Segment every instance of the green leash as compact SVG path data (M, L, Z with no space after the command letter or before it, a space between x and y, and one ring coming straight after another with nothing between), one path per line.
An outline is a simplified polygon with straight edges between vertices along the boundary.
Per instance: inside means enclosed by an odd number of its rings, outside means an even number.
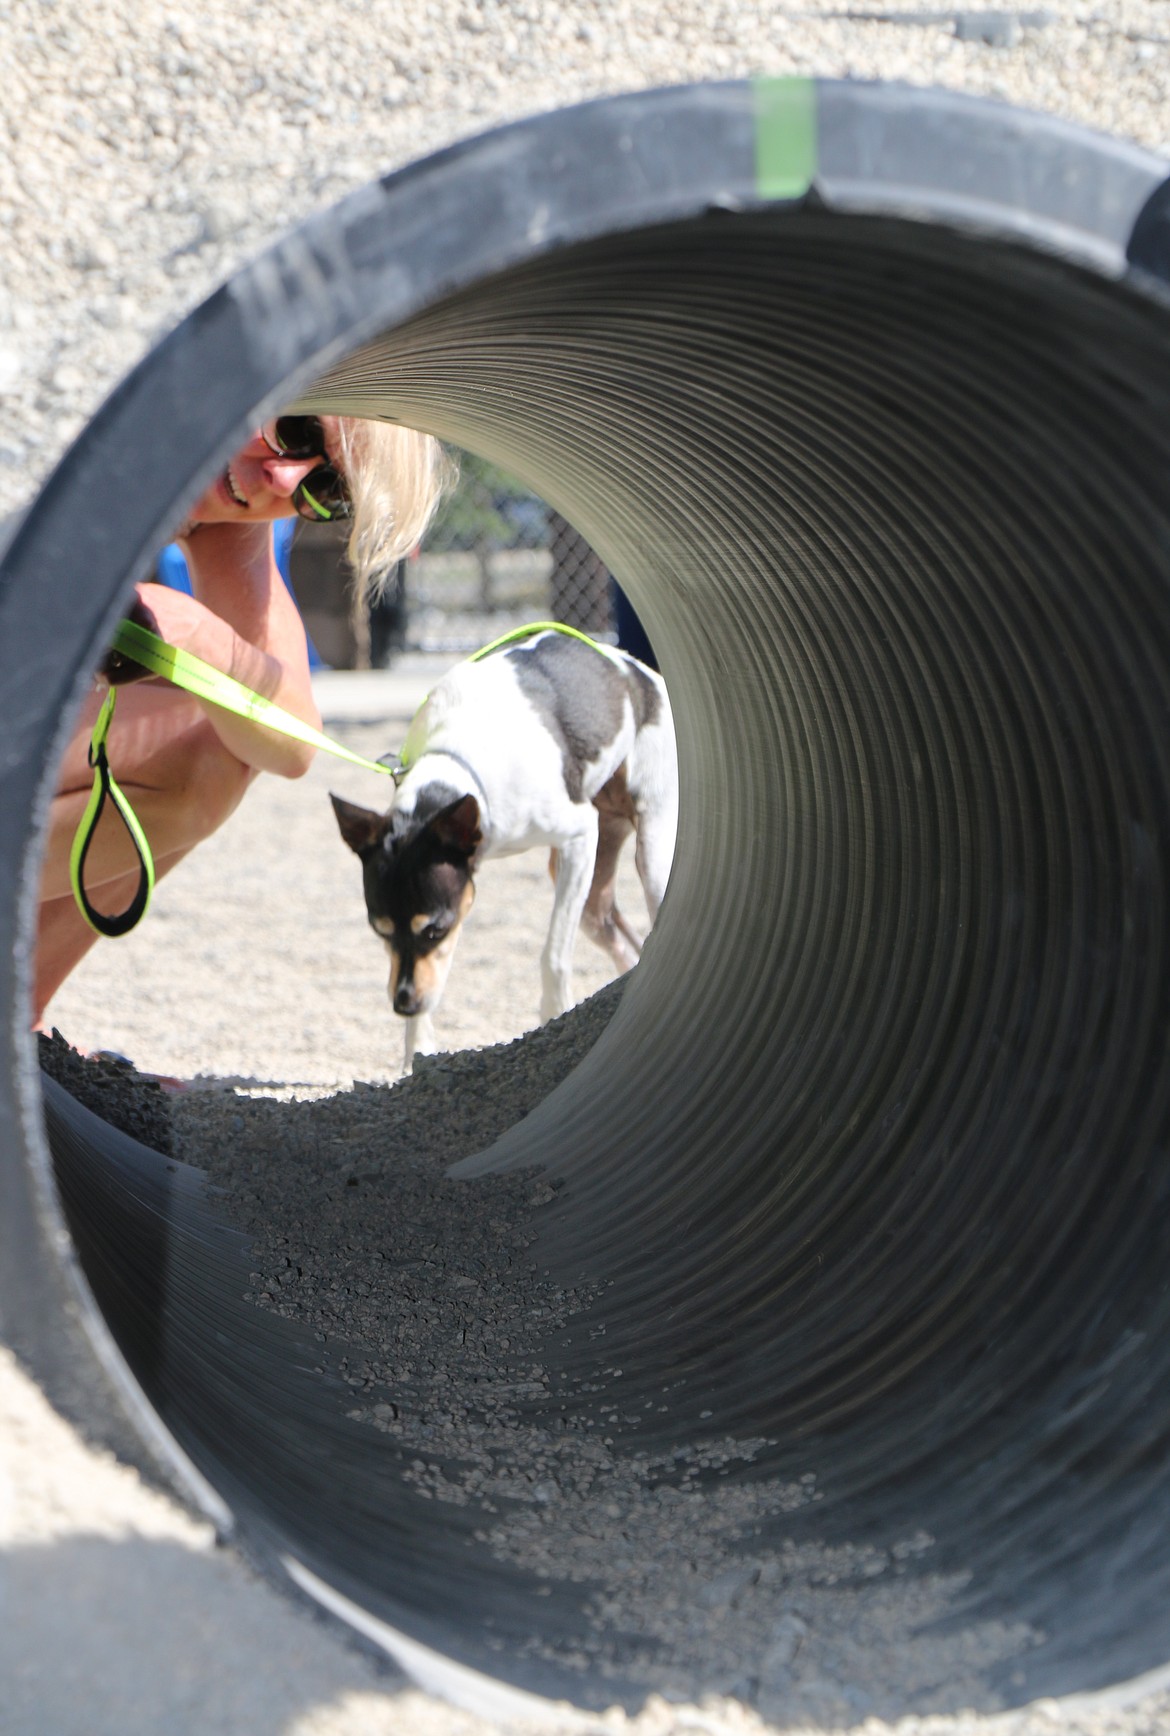
M100 935L114 938L130 932L147 912L155 881L153 858L145 832L109 769L106 740L115 708L117 688L111 687L101 708L91 736L89 763L95 774L89 802L74 835L70 857L70 878L75 900L86 922ZM196 697L365 769L400 781L409 767L400 754L373 761L357 754L189 652L183 651L135 622L124 619L114 633L111 647ZM93 907L84 889L84 870L87 854L107 799L111 801L125 826L139 862L139 884L131 903L119 915L107 916ZM554 630L581 641L620 664L621 654L565 623L537 622L510 631L480 649L466 661L476 662L499 650L544 631Z

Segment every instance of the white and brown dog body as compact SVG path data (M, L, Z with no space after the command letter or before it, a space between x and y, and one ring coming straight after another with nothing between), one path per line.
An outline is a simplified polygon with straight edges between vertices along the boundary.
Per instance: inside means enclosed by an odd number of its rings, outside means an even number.
M572 1006L571 956L579 925L624 971L636 962L641 944L615 905L614 880L622 845L636 835L636 863L652 923L669 877L677 820L678 788L673 725L665 686L658 674L625 653L598 648L559 632L545 631L506 649L457 665L436 685L412 722L400 757L407 766L389 810L380 814L332 797L342 836L362 860L368 918L391 956L390 999L406 1021L406 1062L435 1048L432 1018L445 984L460 927L474 898L474 875L482 861L543 846L551 850L555 900L542 958L541 1018L546 1021Z

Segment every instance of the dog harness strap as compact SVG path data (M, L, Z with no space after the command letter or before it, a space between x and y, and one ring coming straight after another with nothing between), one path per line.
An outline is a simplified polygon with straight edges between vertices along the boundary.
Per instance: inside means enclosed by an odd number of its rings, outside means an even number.
M594 639L582 631L565 623L553 621L544 621L525 625L507 632L478 650L467 660L471 662L480 661L496 651L543 632L552 631L577 639L614 662L622 663L620 651Z
M101 706L91 737L88 759L94 770L94 779L89 801L74 836L70 856L70 880L76 902L85 920L99 935L117 938L133 929L148 908L155 881L153 858L147 838L132 808L120 789L109 768L106 741L116 702L116 689L111 688ZM106 915L92 906L83 885L86 858L107 798L111 801L125 825L139 862L139 883L131 902L119 915Z

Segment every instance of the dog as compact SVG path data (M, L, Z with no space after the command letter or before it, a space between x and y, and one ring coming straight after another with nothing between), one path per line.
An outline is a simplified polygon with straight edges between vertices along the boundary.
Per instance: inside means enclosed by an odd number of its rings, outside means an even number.
M330 796L342 838L361 860L368 920L390 957L389 996L394 1011L406 1019L405 1064L436 1049L433 1024L462 925L475 899L474 875L485 860L549 846L554 889L552 915L541 958L541 1023L572 1006L571 958L579 927L610 956L620 973L636 964L642 944L615 904L615 875L623 845L636 834L636 864L651 924L657 916L672 863L678 810L678 780L673 719L662 676L628 654L550 629L450 669L430 693L410 724L400 759L404 767L390 808L382 813Z

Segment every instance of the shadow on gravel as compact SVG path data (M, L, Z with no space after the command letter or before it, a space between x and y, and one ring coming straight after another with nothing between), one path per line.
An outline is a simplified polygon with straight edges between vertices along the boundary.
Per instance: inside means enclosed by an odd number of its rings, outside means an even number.
M373 1685L368 1664L339 1652L334 1637L306 1613L292 1650L289 1646L289 1607L271 1588L240 1573L233 1559L216 1550L203 1552L141 1537L117 1539L80 1535L46 1545L15 1548L0 1557L0 1678L4 1683L3 1730L21 1736L158 1736L159 1731L246 1730L253 1736L276 1736L312 1707ZM406 1681L387 1663L384 1688L391 1693Z

